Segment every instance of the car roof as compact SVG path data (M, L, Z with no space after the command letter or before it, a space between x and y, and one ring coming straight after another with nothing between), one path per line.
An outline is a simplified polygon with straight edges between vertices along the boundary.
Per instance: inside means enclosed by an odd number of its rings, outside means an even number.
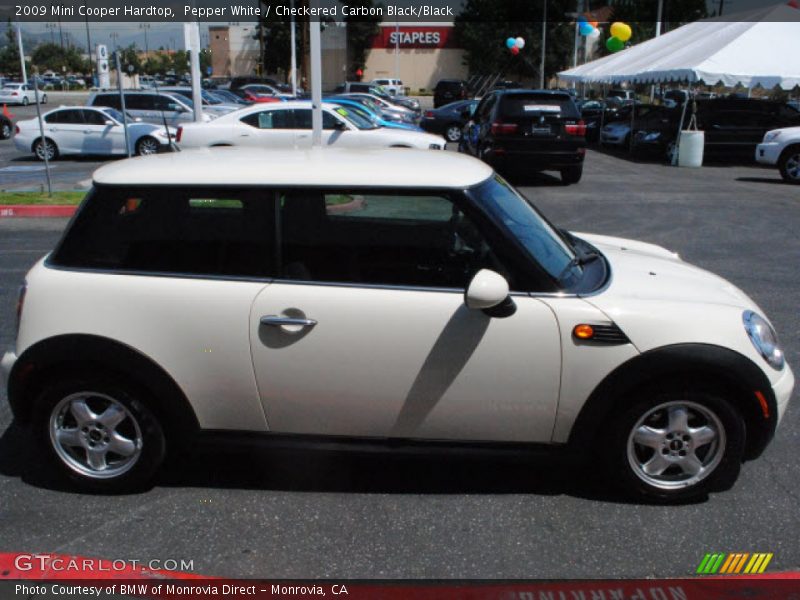
M113 162L99 168L93 175L94 182L103 185L171 185L290 186L436 188L466 188L486 180L493 172L489 166L474 158L455 152L401 148L370 149L358 148L315 148L311 149L221 147L196 149Z

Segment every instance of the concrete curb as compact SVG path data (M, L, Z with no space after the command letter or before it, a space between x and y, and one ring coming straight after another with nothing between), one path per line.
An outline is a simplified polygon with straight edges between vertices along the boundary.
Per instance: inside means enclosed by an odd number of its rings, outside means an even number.
M0 218L29 217L71 217L76 211L78 207L75 205L0 205Z

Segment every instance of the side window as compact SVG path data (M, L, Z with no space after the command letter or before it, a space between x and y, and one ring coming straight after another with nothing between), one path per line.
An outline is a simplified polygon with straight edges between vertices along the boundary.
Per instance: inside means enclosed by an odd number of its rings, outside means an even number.
M152 96L147 94L125 94L126 110L152 110L153 108L152 99L151 101Z
M72 110L62 110L57 112L57 121L47 121L61 124L76 125L80 125L84 124L81 110L74 109Z
M120 110L121 106L120 99L118 94L98 94L95 98L93 104L95 106L104 106ZM132 96L129 95L125 97L126 105L129 103ZM130 105L125 107L130 108Z
M172 112L181 110L181 106L176 99L170 97L158 95L147 96L152 103L153 109L159 111Z
M94 189L51 259L55 264L70 267L183 275L237 277L270 277L275 273L275 250L274 239L275 223L274 192L267 190L136 187L120 188L109 186Z
M61 120L63 111L55 111L45 116L44 119L45 122L51 124L57 124L62 122Z
M480 103L476 109L475 116L478 121L482 121L487 119L496 100L497 96L496 94L491 94Z
M288 110L266 110L259 112L250 114L240 119L242 122L259 129L292 129L292 111Z
M302 190L283 193L281 203L282 277L288 279L356 284L464 289L477 270L488 267L502 273L506 271L479 228L448 196L437 194L412 194L405 190L395 192L379 191L331 191Z
M335 129L337 124L339 121L335 116L327 112L323 111L322 115L323 117L323 129L327 130L331 130Z
M91 125L95 125L104 126L107 119L101 112L94 110L84 110L82 111L85 123Z
M312 113L310 109L295 109L290 111L285 111L293 113L294 123L294 129L305 129L310 130L312 127Z

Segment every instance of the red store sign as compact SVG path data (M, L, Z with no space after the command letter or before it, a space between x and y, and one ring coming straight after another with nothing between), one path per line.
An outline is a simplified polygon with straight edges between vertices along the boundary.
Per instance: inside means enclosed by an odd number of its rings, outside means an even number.
M382 26L378 35L373 39L372 48L393 49L399 40L399 48L429 49L444 48L456 48L452 27L432 26L408 26L396 28L392 26Z

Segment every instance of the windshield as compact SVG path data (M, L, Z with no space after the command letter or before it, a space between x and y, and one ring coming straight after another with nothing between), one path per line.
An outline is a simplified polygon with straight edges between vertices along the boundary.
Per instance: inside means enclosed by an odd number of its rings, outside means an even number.
M368 130L377 129L378 127L374 121L364 116L358 114L353 110L341 106L337 106L333 109L337 114L351 122L360 130Z
M344 108L351 113L346 117L350 119L350 115L354 114L368 121L376 126L380 126L380 122L378 117L364 108L347 104Z
M518 240L526 251L553 279L558 280L574 261L576 254L573 248L525 198L520 195L500 176L495 175L471 191L481 207L497 225L509 232Z

